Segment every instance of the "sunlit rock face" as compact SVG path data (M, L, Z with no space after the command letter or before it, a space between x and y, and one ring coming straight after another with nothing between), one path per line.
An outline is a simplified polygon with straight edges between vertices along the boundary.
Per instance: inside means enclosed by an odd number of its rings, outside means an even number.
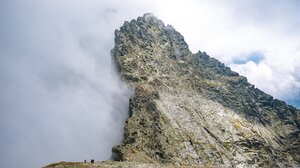
M182 35L171 26L165 26L164 23L151 14L146 14L142 17L125 23L120 29L115 31L115 46L111 53L122 79L135 91L129 102L129 117L126 123L123 143L113 148L113 161L90 163L73 163L63 162L47 166L48 168L69 167L149 167L245 167L300 167L300 110L293 107L267 94L256 88L243 77L215 59L208 56L205 52L191 53Z
M113 155L115 160L154 164L168 164L192 166L240 167L300 167L300 111L284 102L274 99L269 95L256 88L252 84L248 83L246 78L241 76L215 59L208 56L205 52L191 53L182 35L171 26L165 26L163 22L151 14L146 14L142 17L125 23L120 29L115 31L115 45L112 54L122 78L130 86L135 89L135 94L130 98L129 110L130 116L126 123L123 143L113 148Z

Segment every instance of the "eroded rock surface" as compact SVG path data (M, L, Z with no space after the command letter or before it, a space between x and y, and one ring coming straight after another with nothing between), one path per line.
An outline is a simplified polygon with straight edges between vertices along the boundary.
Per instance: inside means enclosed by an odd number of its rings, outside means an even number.
M182 35L171 26L166 25L151 14L146 14L142 17L125 23L120 29L115 31L115 46L111 53L121 76L135 91L130 100L129 118L126 123L123 143L113 148L113 161L91 163L75 163L63 162L46 166L50 168L76 167L101 167L105 168L112 167L191 167L300 167L300 110L293 107L267 94L256 88L243 77L215 59L208 56L205 52L191 53Z
M123 143L113 148L114 160L152 164L168 164L192 166L235 167L300 167L300 114L299 110L278 100L256 88L252 84L248 83L246 78L241 76L204 52L192 54L182 35L171 26L166 25L151 14L146 14L142 17L125 23L120 29L115 31L115 45L112 54L122 78L135 89L135 93L130 100L129 118L126 123L124 139Z

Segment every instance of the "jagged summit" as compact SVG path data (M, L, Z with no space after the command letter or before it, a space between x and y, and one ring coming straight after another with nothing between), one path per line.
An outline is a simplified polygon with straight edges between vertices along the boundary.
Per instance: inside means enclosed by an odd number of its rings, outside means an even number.
M142 19L147 22L151 22L158 25L164 26L164 23L160 20L152 13L146 13L142 16L144 17L138 17L137 21L138 20Z
M210 166L215 167L300 167L300 111L289 105L266 94L249 83L246 78L233 71L222 63L203 52L193 54L190 50L182 35L171 26L166 25L152 14L146 14L143 16L125 23L120 29L115 31L115 46L112 51L112 55L122 79L130 86L135 89L134 95L130 98L129 107L129 117L126 123L123 143L113 148L113 160L122 162L111 162L112 167L118 165L138 167L177 167L181 166L192 167ZM106 162L101 166L109 167Z
M134 19L129 22L125 21L123 26L118 30L115 31L115 46L118 46L124 56L129 49L130 51L129 44L143 48L151 48L154 44L164 46L173 46L173 57L181 57L185 55L191 54L187 44L184 40L184 37L171 26L169 25L165 26L165 25L162 21L158 19L152 14L148 13L142 17L138 17L137 20Z
M115 33L115 46L113 50L113 56L118 66L122 78L131 86L135 88L135 93L130 100L130 116L125 128L125 138L123 144L114 148L115 158L117 160L147 163L172 163L180 165L194 165L224 167L276 167L299 166L300 158L300 140L299 135L300 129L299 110L282 102L263 92L247 82L247 79L232 71L222 63L202 52L192 54L182 35L170 26L165 26L164 23L151 14L148 14L126 23Z

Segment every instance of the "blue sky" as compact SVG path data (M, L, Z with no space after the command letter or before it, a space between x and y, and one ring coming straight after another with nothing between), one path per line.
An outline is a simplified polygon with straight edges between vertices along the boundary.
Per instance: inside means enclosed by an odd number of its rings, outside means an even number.
M298 108L300 108L300 99L298 98L294 98L296 99L288 100L287 99L287 103L291 104Z
M284 100L299 107L300 97L300 1L292 0L280 1L262 0L187 0L183 1L169 0L146 0L142 1L134 0L119 1L115 0L63 0L26 0L0 0L0 7L0 108L0 167L12 168L19 167L29 168L42 166L48 163L62 160L77 161L88 159L104 160L109 158L111 147L121 141L124 121L127 115L128 98L131 92L117 77L111 64L110 51L113 47L114 30L120 27L125 20L130 20L150 11L167 24L173 25L184 37L193 52L204 51L228 65L234 70L247 77L249 81L262 90L279 99Z
M255 53L252 53L246 56L246 57L238 58L232 62L234 63L232 64L245 64L250 61L255 62L253 63L259 64L264 58L263 54L258 52L253 52Z

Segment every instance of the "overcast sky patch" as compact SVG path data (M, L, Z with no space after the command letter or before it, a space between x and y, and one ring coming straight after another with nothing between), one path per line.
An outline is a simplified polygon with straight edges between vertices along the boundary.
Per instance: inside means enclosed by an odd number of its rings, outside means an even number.
M125 20L130 20L149 12L153 13L166 24L170 24L184 36L190 48L194 52L199 50L204 51L228 65L234 70L247 77L250 82L260 89L273 96L299 106L300 80L299 72L300 62L300 2L296 0L285 1L237 0L219 0L215 1L205 0L201 1L193 0L178 1L174 0L147 0L143 1L131 0L118 1L114 0L107 1L103 0L49 0L1 0L0 5L0 106L0 167L11 168L22 167L27 168L40 167L48 163L64 160L69 161L80 161L93 158L97 160L109 159L112 145L119 144L122 138L124 121L127 116L128 101L131 91L119 79L114 69L110 52L114 45L114 31L122 25Z

